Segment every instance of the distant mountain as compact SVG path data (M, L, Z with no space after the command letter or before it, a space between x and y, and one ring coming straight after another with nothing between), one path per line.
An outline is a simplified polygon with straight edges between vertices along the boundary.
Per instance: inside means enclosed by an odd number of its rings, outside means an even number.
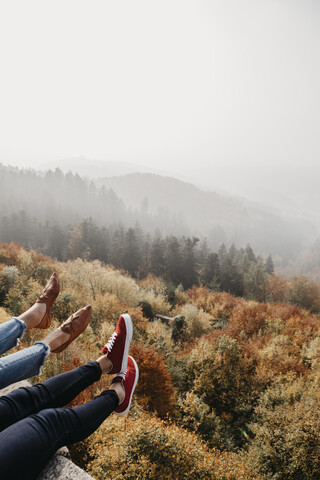
M94 156L89 158L82 156L46 161L42 161L38 158L23 158L18 161L13 154L0 150L0 157L3 163L15 164L21 168L22 165L29 166L39 171L61 169L65 174L69 171L88 178L98 178L128 175L135 172L148 173L171 177L194 184L201 189L244 198L248 200L261 203L271 209L281 211L284 215L309 220L320 228L320 190L319 186L320 170L320 165L313 165L303 164L273 164L263 165L258 161L254 164L246 164L237 161L232 165L226 165L214 159L209 163L186 163L178 168L177 164L170 166L167 163L165 169L160 167L149 167L138 162L134 163L121 160L114 161L106 159L102 156Z
M46 171L50 169L54 171L57 167L66 174L69 170L73 173L77 173L81 176L91 178L97 178L107 176L114 176L125 175L139 171L139 172L160 173L161 172L143 165L126 162L120 162L104 160L93 160L83 156L73 157L45 163L41 164L37 169Z
M0 214L6 221L17 213L25 213L41 222L54 221L65 225L91 217L100 227L120 224L127 228L138 223L144 231L152 233L158 230L164 235L196 235L202 238L207 237L208 246L216 251L224 241L227 246L233 243L239 247L245 246L249 243L255 251L265 256L270 253L286 262L293 260L313 242L317 235L317 229L311 221L297 216L284 216L281 212L244 199L202 190L191 184L173 178L147 173L135 173L98 179L95 186L89 179L85 180L77 174L68 173L64 175L60 169L39 174L33 170L21 170L0 165ZM18 228L22 228L17 217L15 221Z
M229 192L230 194L244 197L250 200L257 201L265 205L276 208L286 214L307 218L320 225L320 190L319 186L320 170L320 165L259 165L222 165L217 165L213 164L204 168L198 168L194 166L185 166L184 175L194 178L193 183L201 184L204 188Z
M112 189L121 200L128 206L143 209L151 213L157 213L168 210L182 216L186 225L192 234L208 235L210 247L215 248L224 241L229 244L233 242L239 245L249 243L256 249L264 253L270 252L285 257L294 255L309 241L316 235L316 229L312 223L303 219L294 217L288 218L283 216L280 211L270 207L264 207L257 203L250 202L242 198L235 198L213 192L200 190L192 184L168 177L145 173L133 173L125 176L107 177L96 180L96 185Z

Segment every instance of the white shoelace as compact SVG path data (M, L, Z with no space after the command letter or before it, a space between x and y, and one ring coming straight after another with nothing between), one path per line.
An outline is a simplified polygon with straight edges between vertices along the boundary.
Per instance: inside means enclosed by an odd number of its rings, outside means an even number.
M115 341L117 336L117 334L118 333L114 332L108 341L106 345L106 346L110 353L111 352Z

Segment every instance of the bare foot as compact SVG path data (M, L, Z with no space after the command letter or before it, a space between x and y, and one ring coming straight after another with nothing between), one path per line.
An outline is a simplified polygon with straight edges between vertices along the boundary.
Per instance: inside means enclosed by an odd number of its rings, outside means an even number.
M36 303L25 312L18 317L26 323L27 327L28 330L33 328L37 326L39 324L46 313L46 304L42 303Z

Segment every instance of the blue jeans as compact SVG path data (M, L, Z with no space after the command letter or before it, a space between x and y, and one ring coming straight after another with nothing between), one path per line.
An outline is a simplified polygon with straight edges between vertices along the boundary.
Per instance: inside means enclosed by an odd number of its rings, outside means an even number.
M55 452L62 446L78 442L92 434L119 404L119 398L114 390L107 390L87 403L74 408L60 408L68 403L84 389L100 379L102 373L99 363L95 361L90 362L71 371L53 377L40 384L26 388L19 388L8 395L0 398L0 477L6 480L34 480Z
M1 358L0 361L0 390L11 384L31 377L40 373L41 367L44 363L47 355L50 351L49 346L42 342L36 342L33 346L19 351ZM18 344L20 338L22 338L26 328L26 324L18 318L14 317L11 320L0 324L0 354L3 354Z

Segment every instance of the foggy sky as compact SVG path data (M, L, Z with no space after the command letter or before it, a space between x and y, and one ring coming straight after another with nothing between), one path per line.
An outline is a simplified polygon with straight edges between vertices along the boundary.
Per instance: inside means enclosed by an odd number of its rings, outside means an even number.
M320 6L318 0L223 0L100 1L66 0L45 1L41 0L17 1L0 2L0 161L36 166L42 161L81 155L98 159L130 161L153 167L162 167L173 171L184 169L189 172L209 165L238 164L319 164L320 85Z

